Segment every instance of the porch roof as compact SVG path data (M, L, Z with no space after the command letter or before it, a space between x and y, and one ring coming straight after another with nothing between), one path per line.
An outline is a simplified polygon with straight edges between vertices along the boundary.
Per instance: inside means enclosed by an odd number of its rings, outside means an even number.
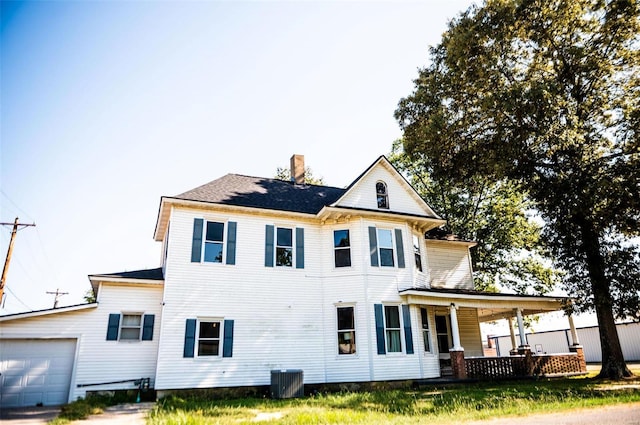
M462 289L424 288L414 288L400 291L400 295L405 297L409 304L417 304L441 306L448 306L453 303L459 307L477 308L479 321L484 322L516 317L516 309L521 309L523 315L529 315L562 310L563 306L570 300L566 297L537 296L527 295L496 293Z

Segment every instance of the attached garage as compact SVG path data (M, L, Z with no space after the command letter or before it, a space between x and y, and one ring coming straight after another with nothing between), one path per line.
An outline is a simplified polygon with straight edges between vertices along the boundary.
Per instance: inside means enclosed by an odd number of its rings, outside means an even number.
M45 405L60 405L68 402L76 348L76 339L0 339L0 404L4 407L11 407Z

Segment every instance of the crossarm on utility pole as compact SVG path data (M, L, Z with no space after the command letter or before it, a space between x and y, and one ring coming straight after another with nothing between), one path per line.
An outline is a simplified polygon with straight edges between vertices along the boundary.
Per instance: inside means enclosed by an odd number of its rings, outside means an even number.
M35 223L31 224L23 224L19 223L19 219L20 218L16 217L14 223L0 223L0 225L12 225L13 227L10 240L6 258L1 277L0 282L0 302L3 300L5 284L12 253L14 245L15 237L20 226L26 227L35 226Z

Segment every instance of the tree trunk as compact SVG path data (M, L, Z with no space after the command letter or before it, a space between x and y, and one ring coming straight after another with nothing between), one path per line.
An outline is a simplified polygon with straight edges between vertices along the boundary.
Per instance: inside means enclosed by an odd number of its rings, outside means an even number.
M583 245L582 249L586 256L588 272L593 294L595 307L598 323L602 357L602 365L598 378L617 379L633 376L626 364L623 355L613 313L613 300L610 293L610 285L605 273L605 264L600 248L599 236L593 224L588 220L583 219L579 222Z

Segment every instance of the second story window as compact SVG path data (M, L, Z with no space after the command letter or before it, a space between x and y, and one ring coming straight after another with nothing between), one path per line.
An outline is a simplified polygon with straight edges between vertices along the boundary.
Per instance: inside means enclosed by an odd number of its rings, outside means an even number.
M191 263L198 263L204 262L215 263L224 263L234 265L236 257L236 235L237 223L232 221L226 222L206 221L201 218L194 218L191 254Z
M283 267L300 269L304 269L304 228L299 228L277 227L273 225L266 225L265 232L265 267Z
M394 255L392 231L387 229L378 229L378 246L380 265L387 267L394 267Z
M350 247L349 230L335 230L334 233L334 249L335 267L347 267L351 266Z
M276 247L276 266L291 267L293 262L293 246L292 229L288 228L277 228Z
M421 255L420 244L420 239L418 235L413 235L413 243L414 255L416 270L421 272L423 271Z
M212 262L221 263L223 258L224 227L224 223L206 221L206 228L204 250L204 262Z
M389 209L388 195L386 183L380 181L376 183L377 207L383 209Z

